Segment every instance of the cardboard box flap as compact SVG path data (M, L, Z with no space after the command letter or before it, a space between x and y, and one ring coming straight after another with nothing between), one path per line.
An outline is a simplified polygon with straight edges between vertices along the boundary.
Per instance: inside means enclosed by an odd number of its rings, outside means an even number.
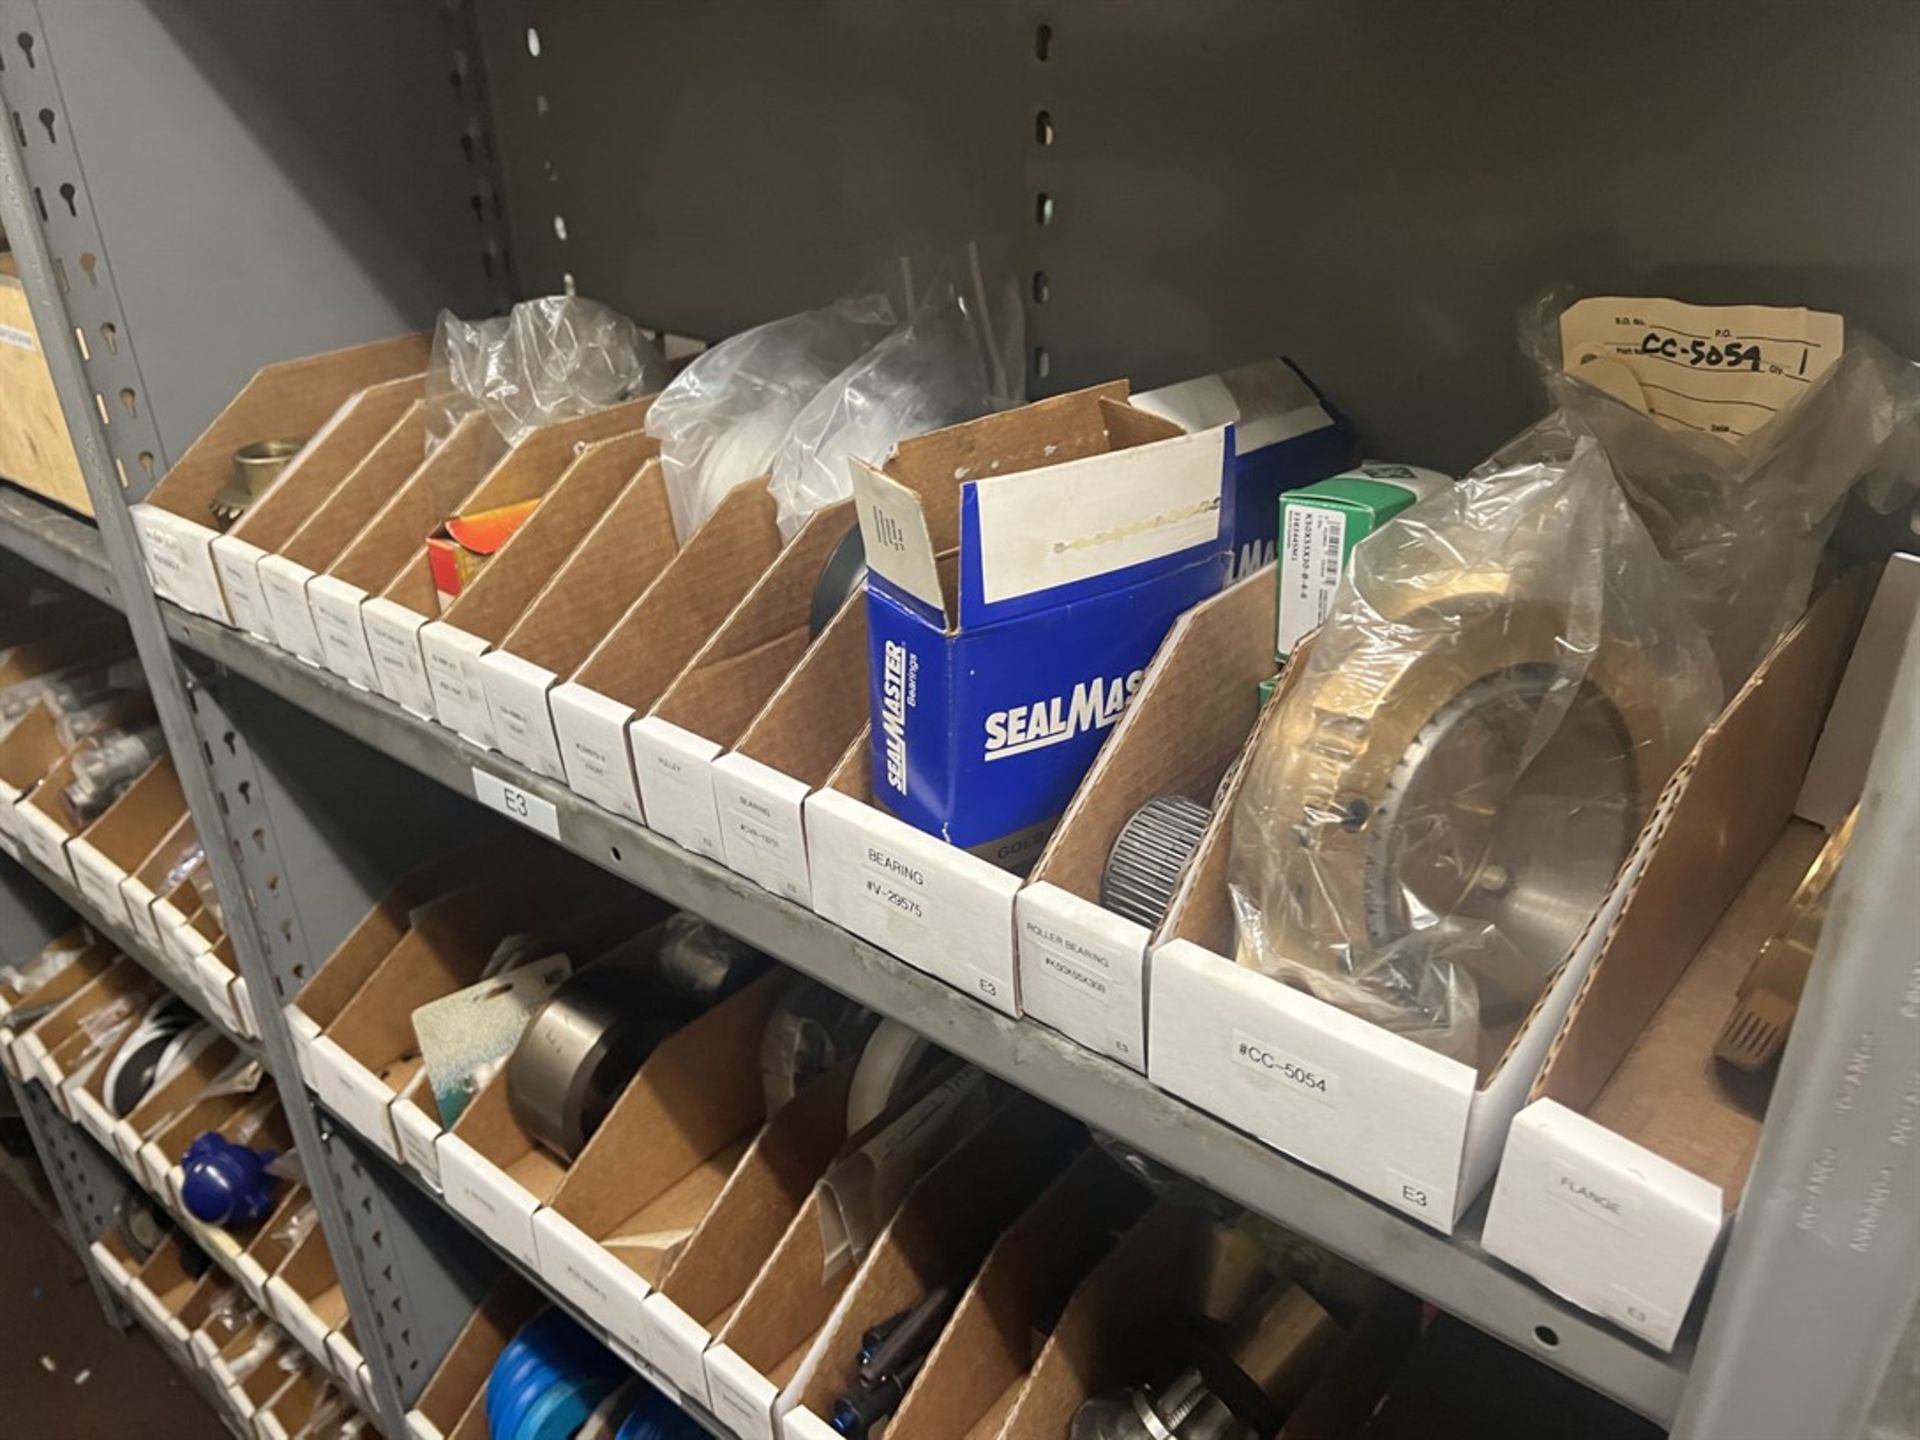
M1226 508L1232 451L1229 428L1184 434L1174 425L1103 401L1113 448L1110 453L1069 460L1036 472L977 481L963 489L959 623L962 629L1053 608L1080 598L1123 588L1164 569L1227 548L1230 516ZM1131 436L1149 426L1163 427L1161 439Z
M815 788L825 783L834 766L846 752L848 740L864 726L868 715L867 677L868 659L867 609L863 594L857 594L841 610L774 691L740 737L736 751Z
M1128 393L1127 381L1115 381L901 441L881 467L855 460L852 479L869 567L940 613L953 614L935 568L936 559L960 546L962 485L970 479L1022 471L1053 462L1100 453L1107 447L1106 420L1099 401L1124 402Z
M228 534L270 553L278 551L384 438L410 405L419 403L425 375L417 373L367 387L350 397L317 431L234 525Z
M592 1238L601 1238L718 1151L752 1134L763 1122L765 1097L758 1061L760 1041L767 1018L791 977L777 968L681 1028L654 1049L578 1157L550 1201L551 1209Z
M669 562L678 548L660 462L656 456L645 461L568 559L535 597L501 643L501 649L563 677L569 676Z
M460 1139L529 1194L537 1204L544 1204L553 1194L567 1172L567 1162L545 1149L521 1124L509 1100L506 1070L503 1065L478 1089L447 1133ZM439 1121L435 1098L428 1092L418 1096L420 1105ZM418 1089L428 1091L423 1073Z
M422 373L428 360L428 336L416 334L265 367L259 370L146 497L145 502L204 525L211 525L210 501L232 478L232 456L237 449L256 441L314 435L354 392L384 381Z
M572 679L582 686L645 714L682 668L777 557L781 548L774 503L763 481L734 487L582 664Z
M1676 777L1677 795L1642 870L1575 1001L1533 1091L1577 1110L1585 1110L1789 819L1812 751L1860 618L1865 591L1857 574L1830 586L1808 614L1785 636L1708 730Z
M417 398L343 479L328 498L310 513L279 551L287 559L310 570L323 571L418 468L425 443L424 405Z
M162 755L80 834L97 850L126 872L137 868L163 836L186 812L186 801L170 757Z
M156 898L176 887L166 885L167 877L195 852L202 848L191 816L183 813L133 873L135 879ZM190 882L183 880L175 884Z
M67 754L69 748L59 737L57 719L50 705L43 699L26 712L0 743L0 781L23 794L33 786Z
M614 437L583 444L587 433L577 431L573 440L557 432L582 422L565 422L540 432L510 453L469 502L477 510L544 496L535 512L500 546L493 559L442 613L443 622L497 644L657 446L642 434L612 432ZM636 402L590 417L600 434L618 412L635 425L645 404ZM535 491L503 501L493 492L510 488Z
M1247 577L1177 619L1151 663L1141 685L1061 819L1030 878L1051 883L1097 904L1106 859L1123 826L1142 805L1159 795L1178 794L1211 808L1223 776L1244 749L1259 715L1258 684L1272 675L1272 569L1271 565Z
M815 511L663 695L656 710L659 717L723 745L730 745L809 645L809 609L824 564L855 522L853 503L848 499Z
M929 1440L962 1440L1000 1406L1002 1417L1015 1401L1018 1384L1031 1369L1037 1337L1046 1336L1074 1291L1120 1233L1137 1225L1148 1205L1149 1195L1097 1147L1090 1147L1057 1178L994 1245L895 1417L902 1431Z
M854 1066L849 1060L814 1081L767 1123L662 1282L660 1289L694 1320L710 1326L743 1295L846 1138L846 1104Z
M495 1361L524 1324L548 1304L542 1296L517 1275L510 1272L501 1277L467 1321L420 1396L415 1409L444 1432L450 1432L476 1396L482 1396Z

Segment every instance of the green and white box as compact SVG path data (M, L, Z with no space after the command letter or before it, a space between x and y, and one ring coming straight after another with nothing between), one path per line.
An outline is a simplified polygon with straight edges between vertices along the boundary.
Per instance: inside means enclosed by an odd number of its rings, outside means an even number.
M1283 663L1300 639L1324 622L1354 546L1409 506L1453 482L1450 476L1419 467L1368 461L1354 469L1282 494L1279 499L1276 658Z

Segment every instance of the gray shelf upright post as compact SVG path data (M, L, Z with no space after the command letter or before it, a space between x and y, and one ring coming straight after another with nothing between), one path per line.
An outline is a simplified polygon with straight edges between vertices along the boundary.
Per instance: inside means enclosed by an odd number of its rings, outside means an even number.
M9 236L143 668L230 926L239 968L256 998L265 1049L373 1377L379 1426L393 1440L405 1434L402 1378L393 1356L379 1340L390 1318L376 1306L354 1219L343 1200L336 1158L300 1077L267 959L267 943L252 901L254 884L280 885L279 876L254 875L209 763L213 745L241 750L245 737L224 728L217 708L202 708L200 684L180 662L163 627L128 507L128 490L140 493L165 470L167 450L160 440L144 377L116 391L89 372L96 363L139 377L132 330L121 311L107 246L96 223L56 68L57 56L39 7L28 0L0 0L0 40L6 47L0 94L9 121L0 124L0 221ZM76 27L111 21L108 13L64 11L61 22ZM109 425L124 452L126 427L137 428L135 467L109 443ZM62 254L50 240L49 230L66 230L85 248ZM110 353L79 337L102 334L102 324L115 336ZM327 315L326 297L317 297L315 317ZM377 13L362 6L363 23L377 23ZM289 333L281 342L296 349L301 338ZM84 327L74 312L85 305ZM387 334L406 327L388 322Z
M1679 1440L1772 1436L1851 1440L1862 1432L1898 1347L1913 1344L1909 1323L1920 1295L1920 885L1920 626L1907 636L1906 652L1868 776L1853 839L1780 1068L1759 1148L1715 1287L1673 1434Z

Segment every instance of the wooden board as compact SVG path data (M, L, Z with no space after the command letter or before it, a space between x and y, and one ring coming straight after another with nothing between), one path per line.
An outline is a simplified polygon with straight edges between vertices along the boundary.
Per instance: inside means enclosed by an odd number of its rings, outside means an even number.
M0 477L90 516L92 508L21 282L16 278L11 255L0 253Z

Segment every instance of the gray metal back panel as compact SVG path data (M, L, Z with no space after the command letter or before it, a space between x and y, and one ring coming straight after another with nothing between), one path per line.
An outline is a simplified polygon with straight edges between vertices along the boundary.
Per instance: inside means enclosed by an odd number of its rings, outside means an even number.
M1460 0L1156 0L967 5L821 0L807 4L582 6L559 0L482 0L481 16L516 257L527 293L558 289L562 275L646 323L711 338L830 298L868 262L906 247L977 237L1011 257L1029 294L1041 272L1048 300L1029 305L1030 349L1048 353L1047 391L1124 375L1154 385L1276 352L1289 353L1353 415L1372 451L1456 467L1478 460L1537 412L1538 393L1514 339L1518 308L1544 285L1838 308L1908 354L1920 352L1920 82L1920 7L1902 0L1811 7L1793 0L1544 0L1527 6Z

